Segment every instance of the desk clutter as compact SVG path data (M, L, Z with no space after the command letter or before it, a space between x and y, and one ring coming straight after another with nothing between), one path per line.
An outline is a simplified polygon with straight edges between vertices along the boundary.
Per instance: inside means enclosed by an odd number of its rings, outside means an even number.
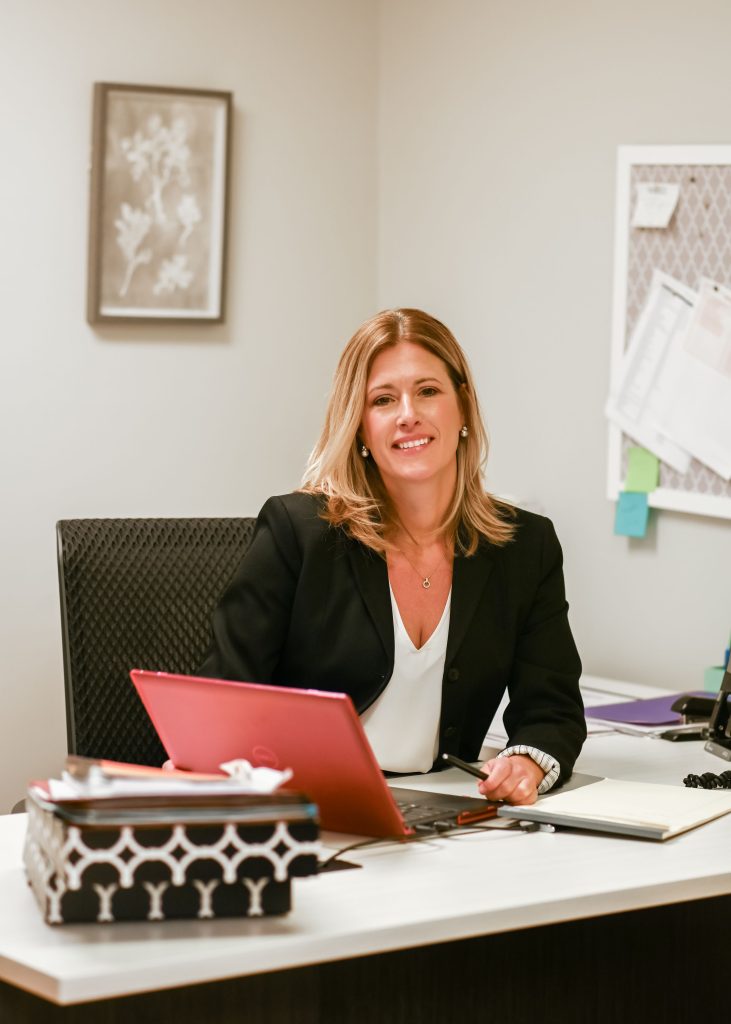
M673 725L688 724L704 720L709 721L715 702L715 696L699 691L659 695L661 696L624 701L587 707L585 713L587 718L611 725L617 724L652 729Z
M80 759L73 759L63 779L31 784L26 797L28 820L23 857L27 877L47 924L258 916L288 913L291 906L291 879L316 873L320 848L317 809L304 795L294 792L252 792L250 783L210 776L179 778L183 774L103 762L91 765L88 773L79 777Z
M648 735L671 741L690 740L696 739L705 741L705 750L731 762L731 672L727 666L720 684L719 693L712 695L704 692L682 693L610 704L586 706L585 712L590 732L604 729Z

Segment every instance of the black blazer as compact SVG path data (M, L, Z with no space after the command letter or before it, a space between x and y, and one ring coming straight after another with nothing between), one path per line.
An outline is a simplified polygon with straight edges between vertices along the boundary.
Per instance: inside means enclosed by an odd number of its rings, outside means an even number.
M233 581L213 616L213 645L200 673L208 676L349 693L360 713L378 697L393 674L394 636L386 560L320 518L321 500L306 493L269 498L260 512L253 540ZM560 545L549 519L519 510L515 540L502 548L483 542L475 556L454 558L449 634L443 681L439 752L450 752L468 760L477 759L487 729L507 687L510 701L504 717L510 744L528 744L552 755L560 763L562 781L569 776L586 734L582 703L578 687L581 665L568 623Z

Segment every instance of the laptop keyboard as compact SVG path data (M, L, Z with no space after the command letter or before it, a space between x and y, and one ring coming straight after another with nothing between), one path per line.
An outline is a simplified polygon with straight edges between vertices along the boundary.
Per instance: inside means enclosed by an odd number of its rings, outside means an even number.
M397 805L407 826L417 832L435 832L444 831L456 827L456 816L453 812L445 811L444 806L433 806L423 803L417 803L396 800Z
M485 816L484 812L490 810L483 798L465 797L405 789L392 788L391 793L397 805L406 826L416 832L441 832L458 827L462 827L471 821L482 820Z
M432 806L421 803L418 804L407 801L397 801L397 805L406 823L409 824L415 821L420 821L425 819L432 820L442 817L446 817L444 807Z

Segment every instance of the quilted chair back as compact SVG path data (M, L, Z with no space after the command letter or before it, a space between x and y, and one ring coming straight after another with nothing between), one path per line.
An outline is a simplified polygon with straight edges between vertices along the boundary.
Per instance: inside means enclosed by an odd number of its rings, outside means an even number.
M131 667L190 674L202 663L209 643L211 614L250 545L256 520L252 518L158 519L92 519L62 520L57 525L58 561L63 643L68 753L160 766L166 755L128 675Z

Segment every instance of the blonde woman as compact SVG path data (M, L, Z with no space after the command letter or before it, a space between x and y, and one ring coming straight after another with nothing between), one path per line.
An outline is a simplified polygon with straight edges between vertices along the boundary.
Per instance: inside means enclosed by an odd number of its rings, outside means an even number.
M310 457L299 492L269 499L261 511L252 545L213 618L213 647L202 671L210 676L344 692L351 695L382 769L395 772L427 772L444 751L474 761L506 688L510 701L504 717L509 746L484 767L490 779L477 785L486 797L525 804L569 776L586 734L578 682L581 666L568 623L560 546L550 520L503 504L485 492L481 481L488 443L470 370L458 342L442 323L418 309L385 310L363 324L347 345L338 364L322 434Z

